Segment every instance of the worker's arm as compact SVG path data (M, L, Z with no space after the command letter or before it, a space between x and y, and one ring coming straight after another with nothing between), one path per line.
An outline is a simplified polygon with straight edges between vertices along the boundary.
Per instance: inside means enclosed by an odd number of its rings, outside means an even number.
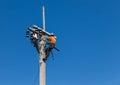
M45 37L49 40L50 40L50 37L49 36Z

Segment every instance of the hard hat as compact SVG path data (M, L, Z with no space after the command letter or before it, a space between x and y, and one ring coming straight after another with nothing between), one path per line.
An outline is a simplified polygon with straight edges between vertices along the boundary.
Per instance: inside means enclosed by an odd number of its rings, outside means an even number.
M49 34L53 36L54 36L54 33Z

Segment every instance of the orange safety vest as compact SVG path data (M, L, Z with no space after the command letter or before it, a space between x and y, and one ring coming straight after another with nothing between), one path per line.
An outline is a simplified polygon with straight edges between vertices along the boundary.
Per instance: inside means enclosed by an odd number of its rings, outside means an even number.
M47 38L50 42L51 44L55 45L56 44L56 40L54 36L48 36Z

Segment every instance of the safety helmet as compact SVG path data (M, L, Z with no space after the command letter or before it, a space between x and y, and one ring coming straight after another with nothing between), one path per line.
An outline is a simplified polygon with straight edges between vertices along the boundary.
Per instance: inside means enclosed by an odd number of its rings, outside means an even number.
M49 34L52 36L54 36L54 33Z

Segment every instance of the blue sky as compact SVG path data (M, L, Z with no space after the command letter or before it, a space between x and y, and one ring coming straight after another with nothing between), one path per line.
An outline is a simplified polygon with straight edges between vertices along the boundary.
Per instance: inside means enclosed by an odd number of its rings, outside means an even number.
M62 51L58 52L54 51L55 60L53 61L50 55L47 64L47 85L120 85L120 23L120 1L118 0L48 0L44 1L38 0L1 0L0 3L0 61L0 85L38 85L38 55L35 49L28 39L27 41L25 36L26 28L35 24L39 26L42 26L41 10L42 4L45 4L46 10L46 30L50 32L54 32L57 37L57 42L56 46Z

